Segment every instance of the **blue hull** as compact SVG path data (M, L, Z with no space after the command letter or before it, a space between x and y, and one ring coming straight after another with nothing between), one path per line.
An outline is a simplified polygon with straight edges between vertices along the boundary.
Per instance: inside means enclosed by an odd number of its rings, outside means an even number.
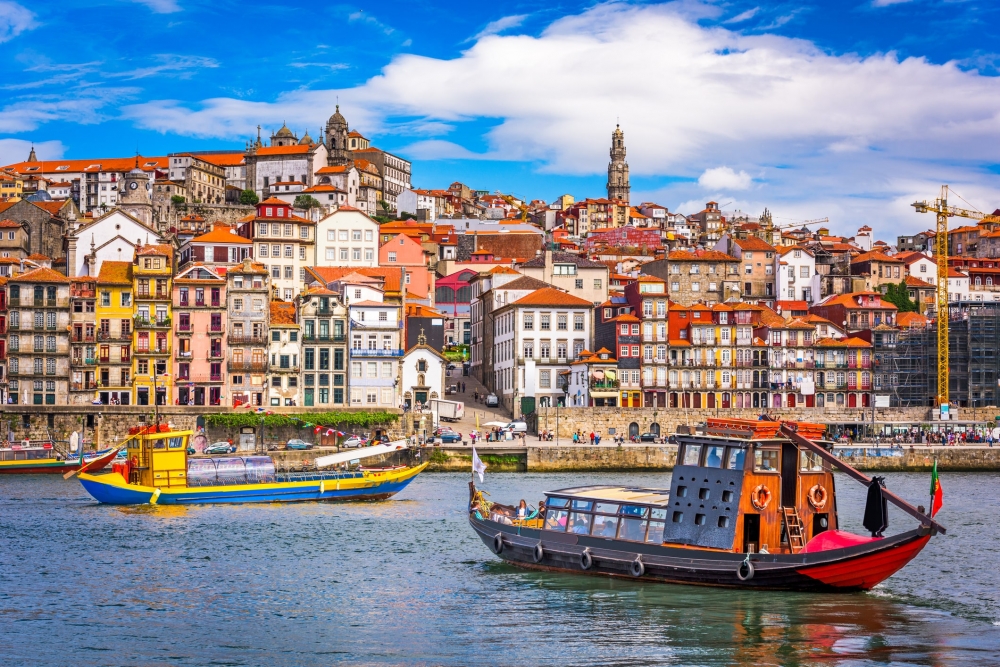
M166 505L271 502L344 501L352 501L385 499L401 491L412 481L413 477L397 481L388 481L363 488L344 489L328 488L335 485L329 482L321 493L319 483L311 483L304 485L287 486L280 484L243 485L230 487L208 487L161 492L154 504ZM150 504L155 494L146 488L127 487L105 483L92 479L81 479L82 486L98 501L105 504L122 505Z

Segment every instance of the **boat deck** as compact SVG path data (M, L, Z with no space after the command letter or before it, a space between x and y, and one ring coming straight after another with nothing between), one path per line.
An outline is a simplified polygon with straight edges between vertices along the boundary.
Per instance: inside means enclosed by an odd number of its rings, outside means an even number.
M661 505L666 506L669 502L669 491L665 489L651 489L635 487L609 486L584 486L557 490L545 494L550 496L632 503L638 503L646 505Z

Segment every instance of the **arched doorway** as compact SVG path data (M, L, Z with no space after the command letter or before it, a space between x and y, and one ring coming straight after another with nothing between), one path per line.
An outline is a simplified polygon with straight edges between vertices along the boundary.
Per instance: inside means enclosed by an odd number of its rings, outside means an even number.
M660 426L657 422L652 422L649 427L649 432L658 437L660 436Z
M635 422L631 422L628 428L629 438L637 438L639 435L639 425Z
M727 392L723 392L722 397L722 408L727 409L731 407L731 395Z
M850 393L848 396L848 407L853 408L857 407L857 395L854 393Z

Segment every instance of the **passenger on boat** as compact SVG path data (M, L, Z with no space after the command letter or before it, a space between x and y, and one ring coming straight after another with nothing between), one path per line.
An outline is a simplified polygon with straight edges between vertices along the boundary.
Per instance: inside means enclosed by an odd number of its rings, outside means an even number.
M519 503L517 511L517 515L518 519L523 520L527 518L528 512L526 501L522 498Z

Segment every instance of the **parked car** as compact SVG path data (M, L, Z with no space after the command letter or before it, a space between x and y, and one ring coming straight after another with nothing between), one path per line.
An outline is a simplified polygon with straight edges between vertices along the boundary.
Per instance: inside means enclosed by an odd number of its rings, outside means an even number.
M491 393L486 397L485 402L485 407L499 407L499 402L498 398L495 394Z
M655 443L659 441L659 436L655 434L647 432L642 434L639 438L639 442L648 442Z
M357 435L351 435L344 440L341 444L342 447L349 448L354 448L364 446L367 440Z
M527 426L525 421L521 420L513 420L503 429L507 431L512 431L515 433L527 433Z
M286 444L286 449L291 450L308 450L313 448L313 445L304 441L300 439L290 439Z
M461 433L457 433L453 431L444 431L439 434L436 437L440 439L442 443L453 443L462 441L462 437Z
M458 385L454 384L450 385L448 385L446 389L446 395L452 395L458 393Z
M222 454L231 453L236 451L236 447L227 441L220 441L204 447L203 454Z

